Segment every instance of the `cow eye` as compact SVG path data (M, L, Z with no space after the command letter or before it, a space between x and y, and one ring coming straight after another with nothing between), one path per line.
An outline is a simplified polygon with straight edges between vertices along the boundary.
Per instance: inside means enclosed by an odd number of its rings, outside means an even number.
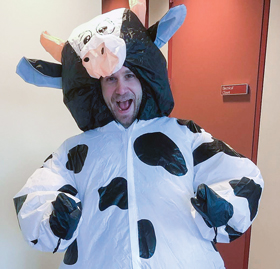
M102 26L104 27L101 27L97 30L99 34L104 34L105 32L108 28L107 26Z
M88 35L84 38L83 42L84 44L88 43L91 38L91 37L92 36Z
M114 24L111 20L107 18L108 19L106 19L100 23L99 24L96 29L96 32L101 35L107 35L113 33L115 29L115 25Z
M80 34L79 37L79 46L78 44L80 51L81 51L85 45L89 42L92 36L92 35L91 31L87 30L89 31L86 31Z

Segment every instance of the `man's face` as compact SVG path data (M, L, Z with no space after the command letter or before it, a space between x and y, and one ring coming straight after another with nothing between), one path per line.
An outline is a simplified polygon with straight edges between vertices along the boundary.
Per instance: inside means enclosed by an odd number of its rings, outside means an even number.
M101 78L101 85L103 97L108 107L112 113L115 119L120 123L126 128L127 128L133 123L137 116L140 106L142 98L142 88L140 82L133 72L129 69L123 66L119 71L107 77Z

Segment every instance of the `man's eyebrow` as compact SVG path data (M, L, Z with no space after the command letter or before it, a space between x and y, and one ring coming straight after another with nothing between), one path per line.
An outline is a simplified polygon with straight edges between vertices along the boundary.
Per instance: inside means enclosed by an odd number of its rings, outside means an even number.
M127 74L135 74L130 70L128 69L127 71L126 69L124 73Z
M114 74L111 74L111 75L103 77L100 78L103 79L104 79L112 77Z

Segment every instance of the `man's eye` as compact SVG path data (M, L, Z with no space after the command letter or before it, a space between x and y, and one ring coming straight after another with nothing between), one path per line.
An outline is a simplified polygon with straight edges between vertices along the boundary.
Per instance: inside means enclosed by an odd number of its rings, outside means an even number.
M114 77L107 77L106 80L107 82L111 82L115 81L116 78Z
M133 78L136 76L132 73L128 73L130 74L126 74L126 78L128 79Z

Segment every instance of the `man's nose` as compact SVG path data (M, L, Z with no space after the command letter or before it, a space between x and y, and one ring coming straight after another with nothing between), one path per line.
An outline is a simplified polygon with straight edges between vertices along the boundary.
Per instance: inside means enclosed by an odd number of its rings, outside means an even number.
M122 95L126 93L127 91L127 87L125 81L121 79L118 79L117 86L115 92L120 95Z

